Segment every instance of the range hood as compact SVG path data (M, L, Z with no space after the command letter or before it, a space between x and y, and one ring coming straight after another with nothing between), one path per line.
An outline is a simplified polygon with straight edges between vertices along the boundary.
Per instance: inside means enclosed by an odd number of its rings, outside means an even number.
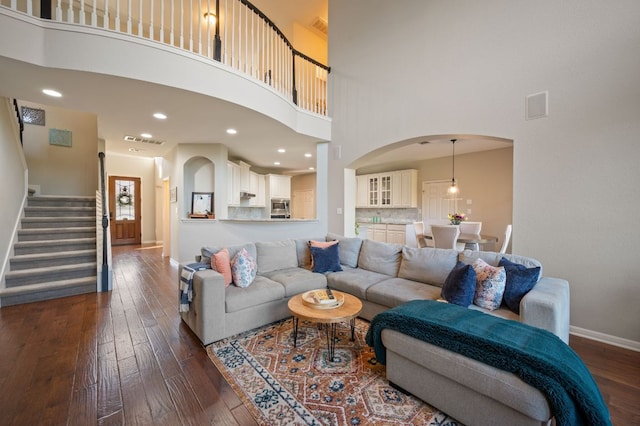
M241 193L240 191L240 198L243 199L253 198L257 195L255 194L246 192L242 191Z

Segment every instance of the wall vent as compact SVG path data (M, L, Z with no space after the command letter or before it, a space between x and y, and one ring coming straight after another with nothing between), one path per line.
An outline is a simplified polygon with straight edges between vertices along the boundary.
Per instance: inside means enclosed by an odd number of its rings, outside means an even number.
M526 97L526 111L525 116L526 120L530 120L535 119L546 117L548 116L548 91L544 91L539 93L533 94Z
M159 141L138 137L133 136L125 135L124 140L128 142L136 142L154 145L163 145L164 143L163 141Z
M328 35L328 22L324 19L320 17L317 17L315 21L312 23L312 27L322 33L326 35Z

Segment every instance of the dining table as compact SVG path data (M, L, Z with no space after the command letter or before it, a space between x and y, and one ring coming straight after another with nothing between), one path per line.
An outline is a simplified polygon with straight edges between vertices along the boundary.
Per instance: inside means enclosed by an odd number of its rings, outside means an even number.
M497 243L499 237L485 234L462 233L458 235L457 241L458 243L469 244L476 244L481 245L491 243ZM424 238L431 241L434 237L430 234L423 234Z

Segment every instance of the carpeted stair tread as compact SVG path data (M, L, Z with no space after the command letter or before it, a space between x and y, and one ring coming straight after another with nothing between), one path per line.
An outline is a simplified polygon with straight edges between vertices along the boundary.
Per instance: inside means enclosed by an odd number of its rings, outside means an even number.
M29 285L33 284L92 276L97 274L97 262L87 262L68 265L59 265L12 271L5 273L5 283L7 288L12 287Z
M0 290L0 302L1 306L9 306L69 296L96 292L97 282L97 276L86 277L62 280L50 282L33 284L3 289Z
M81 263L77 264L52 267L33 268L28 270L10 271L5 274L5 279L21 276L26 276L31 275L52 273L64 271L69 271L81 269L92 268L90 267L96 268L96 262L89 262L85 263Z
M30 254L18 255L11 257L11 261L19 261L47 259L62 257L72 257L79 256L96 253L96 249L89 249L85 250L79 250L67 251L51 253L38 253Z
M25 217L51 217L49 218L65 216L64 217L70 216L81 217L95 217L96 207L74 206L67 207L51 206L28 206L24 208Z
M10 264L13 271L30 269L42 267L60 266L75 263L81 263L96 260L96 249L85 249L79 250L60 251L24 254L19 254L10 258Z
M53 247L70 245L77 244L82 244L95 243L96 239L95 237L91 238L81 238L67 239L45 240L23 241L15 243L14 247L20 249L32 247Z

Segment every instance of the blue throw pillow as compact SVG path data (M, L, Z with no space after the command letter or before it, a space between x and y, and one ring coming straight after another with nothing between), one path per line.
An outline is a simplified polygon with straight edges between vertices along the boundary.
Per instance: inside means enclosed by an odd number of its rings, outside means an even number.
M472 266L459 261L448 275L442 288L441 296L450 303L456 304L466 308L473 303L476 286L476 273Z
M506 276L506 285L503 299L508 308L515 313L519 315L519 305L521 300L537 283L540 272L540 267L527 268L526 266L512 262L503 257L498 264L505 268Z
M336 243L325 248L310 246L311 253L313 260L313 272L325 273L326 272L337 272L343 270L340 264L339 253L339 243Z

